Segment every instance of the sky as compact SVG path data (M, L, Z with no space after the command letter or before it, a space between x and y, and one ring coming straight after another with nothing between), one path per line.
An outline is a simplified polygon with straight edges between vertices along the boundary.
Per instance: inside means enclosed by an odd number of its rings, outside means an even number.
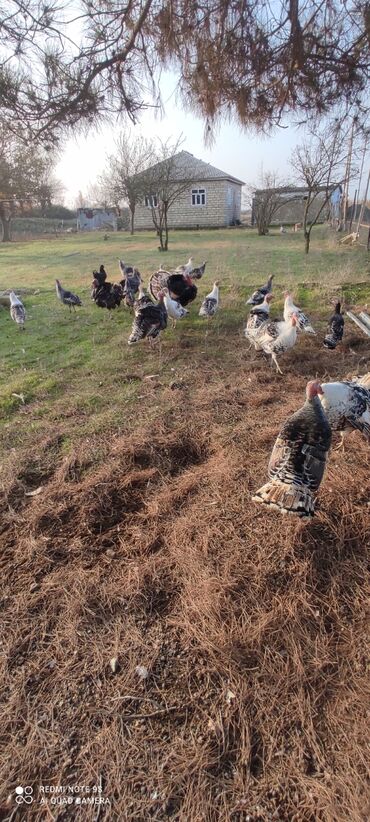
M277 128L270 137L245 130L235 123L222 124L215 133L212 146L206 145L204 139L204 120L184 110L176 96L178 77L168 71L163 73L161 83L161 92L164 111L162 115L153 109L143 112L137 125L133 126L127 118L115 123L103 123L98 130L93 130L86 136L77 135L68 140L55 172L65 187L64 198L65 204L73 208L80 191L86 196L89 187L96 182L105 165L106 155L114 153L115 142L120 132L129 129L133 136L156 137L175 143L181 134L183 141L180 148L249 184L260 184L261 172L276 171L284 183L296 182L295 175L290 163L290 158L294 147L302 142L305 136L303 128L299 129L292 122L283 128ZM365 184L370 157L370 150L366 157L362 189ZM350 185L350 195L354 193L357 183L357 175Z
M183 142L180 148L247 183L257 183L261 171L277 171L287 181L294 179L289 160L293 148L301 139L299 130L292 126L277 129L272 137L267 138L263 135L257 136L231 123L222 125L216 132L212 146L206 146L204 140L204 122L192 114L183 110L175 95L176 77L167 73L162 83L162 96L165 113L162 117L150 109L143 113L138 124L133 127L127 120L121 120L115 124L103 124L98 131L92 130L89 135L72 137L67 142L62 156L56 168L56 175L65 185L65 204L73 207L80 190L85 195L88 187L95 182L104 167L106 154L114 153L114 142L120 132L128 128L135 135L142 135L149 138L157 136L164 140L170 138L173 143L182 134Z

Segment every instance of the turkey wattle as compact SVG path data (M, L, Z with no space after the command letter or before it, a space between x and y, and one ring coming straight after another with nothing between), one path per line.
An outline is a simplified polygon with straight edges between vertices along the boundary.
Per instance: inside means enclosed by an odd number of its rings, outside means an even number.
M317 381L307 383L305 404L285 422L277 438L269 461L268 470L270 481L258 490L252 499L282 512L296 515L302 518L311 518L315 511L315 495L321 483L325 469L327 456L331 443L331 428L319 398L323 390Z
M284 292L285 297L284 312L284 320L288 322L294 313L298 316L297 323L298 329L306 333L316 334L313 328L307 315L298 307L294 305L292 298L289 291Z

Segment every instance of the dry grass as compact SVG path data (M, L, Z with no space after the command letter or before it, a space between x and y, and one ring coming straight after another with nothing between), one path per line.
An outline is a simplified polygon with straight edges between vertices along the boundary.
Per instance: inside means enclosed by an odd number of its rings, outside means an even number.
M3 626L1 727L2 819L12 814L16 784L32 784L37 800L26 810L28 819L181 820L185 822L287 821L292 822L360 822L368 817L365 788L366 768L365 688L366 684L365 601L366 546L370 544L369 450L357 433L349 438L345 454L333 453L320 496L320 509L314 522L305 525L262 511L251 502L251 493L265 480L268 456L281 421L301 404L305 383L312 374L312 361L321 377L369 370L367 342L349 334L343 352L325 352L318 339L302 341L284 360L284 380L272 373L263 359L246 352L235 333L227 341L235 347L233 372L223 361L211 369L204 354L183 371L183 388L163 386L154 380L143 383L143 407L154 400L161 410L151 426L126 418L127 434L89 440L72 456L62 457L59 434L50 435L33 454L15 458L3 487L5 515L0 533L2 578L0 606ZM110 808L40 806L38 785L94 785L101 779ZM150 675L141 681L134 668L144 664ZM120 660L116 674L109 668L112 656ZM43 485L41 493L31 498L24 493Z

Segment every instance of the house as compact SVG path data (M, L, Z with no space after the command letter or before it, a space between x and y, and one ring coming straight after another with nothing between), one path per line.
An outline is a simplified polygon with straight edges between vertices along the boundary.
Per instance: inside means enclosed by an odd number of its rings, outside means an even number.
M281 203L278 209L274 213L271 224L274 225L295 224L303 221L305 205L308 195L308 191L306 187L286 186L273 189ZM319 188L319 193L309 210L309 218L316 215L321 208L326 198L327 189L325 185ZM255 214L258 204L258 200L263 198L272 189L257 189L254 193L252 203L252 225L256 223ZM325 222L328 217L330 210L330 202L322 210L318 222ZM337 183L329 186L333 193L341 187Z
M77 231L91 231L101 229L117 230L117 208L89 208L85 207L77 209Z
M244 182L231 175L195 157L187 151L181 151L172 158L171 165L175 184L190 181L182 192L169 208L168 217L168 228L209 228L224 227L239 223L241 215L241 193ZM142 202L136 206L135 215L135 228L140 229L153 229L153 224L151 213L151 206L157 204L157 192L148 191Z

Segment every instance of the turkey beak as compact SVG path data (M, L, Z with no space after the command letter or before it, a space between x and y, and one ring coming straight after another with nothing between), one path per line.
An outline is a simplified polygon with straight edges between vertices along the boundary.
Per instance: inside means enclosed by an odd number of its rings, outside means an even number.
M317 394L322 395L324 395L324 392L321 385L318 385L317 388Z

